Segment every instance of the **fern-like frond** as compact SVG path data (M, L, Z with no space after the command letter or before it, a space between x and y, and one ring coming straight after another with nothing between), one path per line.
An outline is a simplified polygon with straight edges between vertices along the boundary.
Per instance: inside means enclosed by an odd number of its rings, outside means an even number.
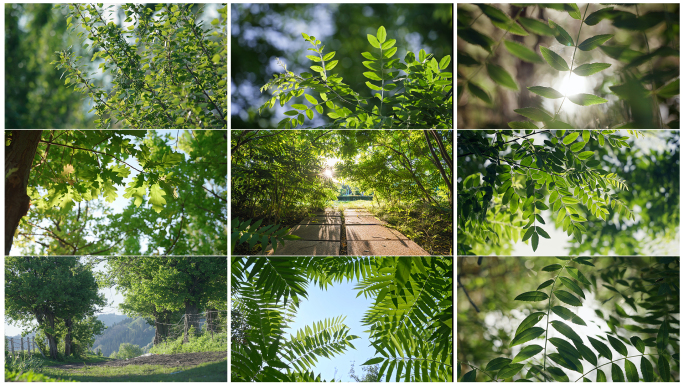
M282 298L285 305L290 298L297 303L299 302L299 296L307 298L306 288L308 284L305 273L300 267L300 263L296 257L249 257L244 266L245 270L251 268L248 279L255 279L255 285L261 289L266 295L272 298L277 302Z
M290 340L284 343L280 351L281 358L286 361L293 367L297 369L301 372L309 369L318 361L316 357L324 357L331 358L336 354L345 352L348 345L355 349L351 341L360 337L353 335L349 335L350 328L342 323L345 317L340 316L336 318L326 319L313 324L297 331L296 337L290 335Z

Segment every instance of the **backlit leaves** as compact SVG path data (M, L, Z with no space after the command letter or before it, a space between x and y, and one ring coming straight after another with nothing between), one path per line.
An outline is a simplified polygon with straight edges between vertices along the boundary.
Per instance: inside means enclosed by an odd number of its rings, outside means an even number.
M570 279L566 277L560 277L560 278L564 285L570 289L572 291L583 298L585 298L583 291L575 282Z
M521 333L528 329L529 329L539 322L546 314L542 312L537 312L531 314L524 319L519 326L516 331L515 336L517 336Z
M515 56L525 61L532 63L539 63L543 62L541 58L533 51L521 44L508 40L503 43L508 51Z
M484 369L484 370L489 371L496 371L510 364L512 360L507 358L499 357L490 361Z
M568 99L574 103L581 106L590 106L592 105L606 103L607 100L597 96L589 94L580 93L575 95L568 96Z
M573 142L579 137L580 133L578 132L572 132L563 138L563 144L568 145Z
M594 63L590 64L584 64L572 70L574 73L580 76L589 76L609 68L612 64L602 63Z
M511 342L510 347L521 344L527 342L536 338L546 331L542 328L538 327L534 327L526 330L515 336L515 337Z
M555 329L565 336L572 340L576 342L582 342L582 341L578 334L571 328L564 323L560 321L555 320L551 322L551 324ZM555 291L554 294L556 293Z
M562 268L563 267L559 264L552 264L547 266L546 266L541 269L543 271L550 272L558 270ZM549 281L551 281L550 279Z
M535 86L531 86L533 87L528 87L528 90L546 98L555 99L562 98L563 96L561 93L554 89L549 87Z
M615 35L609 34L605 34L601 35L597 35L587 39L577 46L579 49L585 51L589 51L594 49L598 47L606 42L611 39Z
M513 363L517 363L521 361L523 361L530 358L534 356L543 350L543 347L539 345L531 345L523 348L514 358L512 362Z
M569 305L576 306L580 306L582 305L579 299L573 295L566 291L560 290L554 290L554 295L560 300L565 303Z
M546 293L538 291L531 291L518 295L515 299L515 300L536 302L541 301L548 299L548 295Z
M497 376L500 379L507 379L512 377L516 374L521 371L524 366L524 364L511 364L507 366L500 370Z
M551 50L543 46L539 48L543 57L550 66L555 69L559 71L569 71L570 69L566 61L559 55Z
M555 36L557 41L562 45L567 46L574 46L574 42L572 38L565 29L551 20L549 20L549 25L554 31Z
M553 118L549 113L539 108L533 108L526 108L514 109L515 112L528 118L535 121L549 121Z

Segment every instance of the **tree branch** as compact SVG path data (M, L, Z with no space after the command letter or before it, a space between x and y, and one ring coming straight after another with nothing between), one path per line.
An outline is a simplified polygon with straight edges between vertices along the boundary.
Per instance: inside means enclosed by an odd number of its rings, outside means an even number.
M460 280L460 275L457 275L457 279L458 285L463 291L468 299L470 303L479 314L480 311L470 297L466 289L463 285Z

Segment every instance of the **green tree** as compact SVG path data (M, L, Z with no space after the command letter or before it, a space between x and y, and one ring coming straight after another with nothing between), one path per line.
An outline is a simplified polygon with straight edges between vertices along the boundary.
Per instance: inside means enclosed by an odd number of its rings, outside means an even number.
M50 357L54 359L58 358L57 337L58 320L63 321L66 331L64 336L66 357L71 354L71 344L75 320L91 317L99 306L105 306L104 297L98 293L98 287L92 272L87 266L80 264L77 258L37 257L17 257L7 259L5 265L6 316L12 322L28 325L35 319L38 324L37 328L45 334L48 340ZM84 341L92 339L102 327L94 323L90 329L93 333L84 332L84 327L79 329L79 338Z
M103 59L98 68L112 76L112 90L105 90L92 81L91 62L81 63L81 57L70 51L61 51L55 63L58 69L68 71L64 84L90 97L95 105L93 109L99 117L95 122L100 129L121 128L150 129L171 128L193 128L227 129L227 5L218 10L220 16L210 22L211 27L205 27L201 10L192 4L158 4L153 8L144 5L128 4L119 5L126 18L119 26L106 14L111 6L104 8L102 4L69 4L67 23L69 32L76 34L94 51L93 58Z
M348 335L348 328L342 322L343 316L325 319L297 332L297 337L285 338L283 334L289 318L295 315L299 302L307 297L306 289L309 283L324 288L343 281L356 281L359 293L375 299L361 322L370 330L370 341L378 356L367 361L362 365L380 365L377 377L385 375L387 381L403 379L407 381L451 381L453 373L452 357L453 339L451 324L453 319L452 274L452 259L447 257L414 258L408 257L329 257L325 258L305 257L259 257L254 258L233 258L231 269L231 287L233 308L242 313L247 323L246 336L238 343L233 342L231 360L233 381L320 381L320 375L316 376L311 370L313 361L304 356L327 356L343 352L357 336ZM277 369L288 369L287 375Z
M610 365L613 381L636 381L677 380L679 340L670 336L678 329L679 294L676 288L679 281L679 259L668 257L644 258L620 258L559 257L555 259L539 258L484 258L476 263L474 258L459 258L459 298L459 344L458 349L459 381L514 379L518 378L539 381L568 381L570 375L585 380L607 381L604 370ZM501 291L506 286L496 283L502 274L519 288L512 291ZM589 306L595 307L595 317L579 310ZM480 320L491 316L488 329ZM487 340L476 340L482 334ZM538 277L530 280L531 273ZM639 371L633 361L640 365Z
M196 131L180 133L177 139L156 132L124 131L15 131L8 134L6 177L8 184L6 200L11 208L6 211L6 251L8 255L16 235L22 246L29 246L29 252L45 254L141 254L141 242L147 242L149 254L223 254L227 252L227 235L224 223L227 217L226 134L220 131ZM123 197L131 199L128 207L121 214L112 214L108 207L119 195L117 188L127 185ZM125 185L124 179L130 176L132 180ZM27 219L22 219L29 212Z
M459 160L457 185L458 201L457 221L459 234L458 254L508 253L513 243L530 240L535 251L542 238L550 238L545 228L544 211L549 211L556 227L573 237L571 252L590 251L594 253L618 252L623 255L647 252L647 241L635 241L632 236L642 228L655 238L662 236L672 239L678 225L678 213L673 212L679 205L679 198L669 193L679 191L679 181L676 175L679 165L678 132L629 132L634 138L612 130L555 131L508 130L504 131L459 131L457 140ZM650 170L661 169L666 164L669 171L657 171L658 184L649 183L646 176ZM648 149L660 140L662 150ZM635 164L634 169L625 169L625 164ZM649 203L650 197L658 203ZM630 223L627 227L618 223Z
M227 259L222 257L144 258L109 258L104 283L111 286L116 285L118 290L124 294L125 301L121 308L145 317L154 317L157 330L155 345L161 341L161 335L167 335L163 327L168 323L173 312L182 310L184 314L184 342L188 342L190 328L194 326L195 331L200 330L200 311L215 307L220 303L227 303Z

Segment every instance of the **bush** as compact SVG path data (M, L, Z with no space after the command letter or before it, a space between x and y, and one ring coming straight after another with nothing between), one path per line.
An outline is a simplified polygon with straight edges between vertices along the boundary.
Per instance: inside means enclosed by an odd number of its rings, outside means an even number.
M26 372L20 372L10 371L6 369L5 372L5 382L13 382L11 381L19 382L75 382L75 380L64 380L54 379L38 373L32 371Z
M138 345L127 343L121 343L118 352L114 352L109 356L112 358L124 360L125 359L133 358L139 356L143 354L142 348Z
M36 356L31 356L27 358L23 358L20 356L12 357L6 352L5 365L5 369L11 371L22 372L31 371L40 372L42 368L43 364L43 360Z
M213 337L208 331L198 336L193 332L193 327L190 328L189 343L183 343L183 335L179 336L177 339L156 345L150 349L150 353L161 354L172 354L198 352L223 351L227 351L227 333L214 333Z

